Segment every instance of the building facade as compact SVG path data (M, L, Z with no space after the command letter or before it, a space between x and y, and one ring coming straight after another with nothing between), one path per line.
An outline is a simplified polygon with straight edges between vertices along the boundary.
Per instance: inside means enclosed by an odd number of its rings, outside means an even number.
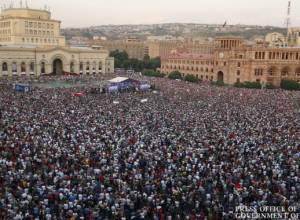
M33 75L38 76L44 74L61 74L65 72L85 74L102 74L114 72L114 59L109 57L109 52L106 50L95 50L90 48L70 47L66 45L65 37L60 34L60 21L51 19L51 14L49 11L24 8L10 8L2 11L0 18L0 77L5 76Z
M286 39L286 35L285 37L283 34L275 32L267 34L265 38L265 42L267 42L268 43L270 47L287 47L288 45L288 43Z
M246 81L259 82L263 84L270 83L278 87L283 79L291 79L300 82L300 48L292 47L275 48L267 46L264 42L259 44L252 45L248 45L243 42L243 39L236 37L221 37L215 39L214 43L213 54L203 54L196 56L193 54L172 54L162 58L161 72L168 74L176 70L181 71L184 75L191 74L199 78L206 80L215 81L220 80L227 84L233 84L237 82L244 82ZM205 58L202 63L198 56L202 59Z
M100 46L107 50L111 52L117 50L122 51L126 51L126 54L127 52L129 58L143 60L145 55L148 55L148 48L145 42L135 38L127 38L129 39L121 40L112 40L114 41L108 40L93 40L90 44L94 46L96 45Z

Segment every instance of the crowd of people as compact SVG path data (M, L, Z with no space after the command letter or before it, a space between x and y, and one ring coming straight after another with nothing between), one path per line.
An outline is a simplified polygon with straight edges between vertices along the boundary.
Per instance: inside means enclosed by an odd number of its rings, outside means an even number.
M76 219L104 220L108 219L201 220L210 220L233 219L237 207L242 205L252 207L268 206L299 207L300 195L300 93L280 90L253 90L195 84L165 79L151 79L156 91L110 94L90 94L86 92L82 97L74 97L75 88L63 89L35 89L29 93L15 93L7 81L0 86L0 219L47 219Z

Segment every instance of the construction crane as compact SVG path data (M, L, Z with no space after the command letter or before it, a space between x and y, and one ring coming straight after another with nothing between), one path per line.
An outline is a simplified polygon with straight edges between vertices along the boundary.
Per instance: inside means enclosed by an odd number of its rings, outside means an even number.
M291 16L290 18L291 14L291 7L292 1L290 0L288 2L287 16L286 20L287 32L287 38L289 34L289 30L291 23Z

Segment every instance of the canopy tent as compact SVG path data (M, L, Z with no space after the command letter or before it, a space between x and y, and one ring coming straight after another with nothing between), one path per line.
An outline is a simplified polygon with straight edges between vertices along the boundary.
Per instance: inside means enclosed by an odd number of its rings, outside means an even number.
M129 78L123 77L117 77L115 78L114 78L110 80L108 80L108 82L113 83L122 83L128 80L129 80Z

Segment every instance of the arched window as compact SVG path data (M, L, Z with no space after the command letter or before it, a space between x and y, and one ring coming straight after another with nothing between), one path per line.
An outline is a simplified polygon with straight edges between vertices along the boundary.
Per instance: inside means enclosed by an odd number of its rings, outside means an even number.
M5 71L3 72L8 71L8 66L6 62L5 61L2 65L2 71Z
M101 71L102 69L102 62L99 62L98 70Z
M80 70L82 73L83 69L83 64L84 63L80 62Z
M21 64L21 71L22 73L26 72L26 65L23 61Z
M300 77L300 67L298 67L295 72L295 75L298 77Z
M90 63L88 61L86 65L87 65L86 68L87 73L90 69Z
M44 74L45 74L46 70L45 72L45 62L42 62L41 65L41 73Z
M281 76L284 77L288 77L289 76L289 72L290 72L288 67L284 67L281 72Z

